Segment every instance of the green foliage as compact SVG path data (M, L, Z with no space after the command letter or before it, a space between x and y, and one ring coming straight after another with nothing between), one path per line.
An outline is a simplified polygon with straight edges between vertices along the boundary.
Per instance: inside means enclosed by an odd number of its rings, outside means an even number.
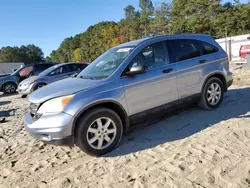
M73 61L76 62L80 62L81 61L80 54L80 49L78 48L77 47L74 51L74 56Z
M161 3L160 7L156 8L155 7L154 18L151 23L150 28L150 32L154 35L162 35L171 33L170 15L171 11L171 5L164 2L162 3Z
M110 48L118 44L144 37L167 34L182 33L202 33L209 34L216 38L225 37L226 30L228 36L250 33L250 5L242 4L238 0L234 0L234 4L230 3L221 4L221 1L217 0L173 0L171 4L169 4L164 1L158 6L154 7L151 0L138 0L140 10L136 10L131 4L124 8L125 17L117 23L113 22L101 22L88 28L85 32L79 34L73 37L67 38L62 42L58 49L50 54L51 61L60 62L67 62L71 61L82 62L91 62L105 51ZM8 56L8 52L4 55Z
M29 45L25 46L23 45L20 47L15 47L17 46L12 47L8 46L6 47L2 47L0 50L0 62L22 62L26 63L37 62L42 62L43 60L43 54L42 50L38 47L32 44L33 45Z

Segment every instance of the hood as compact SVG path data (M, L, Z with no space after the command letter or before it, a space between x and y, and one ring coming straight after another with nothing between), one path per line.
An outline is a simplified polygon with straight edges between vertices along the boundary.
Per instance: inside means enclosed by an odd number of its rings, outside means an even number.
M20 81L20 85L24 83L24 82L28 82L32 83L37 80L38 80L39 77L37 76L32 76L28 78L27 78L21 82Z
M0 78L11 75L9 74L0 74Z
M76 78L68 78L53 83L41 88L38 90L34 92L29 96L28 100L33 103L41 103L50 99L57 97L73 94L80 91L85 90L89 88L93 87L100 84L101 82L101 80L95 80Z

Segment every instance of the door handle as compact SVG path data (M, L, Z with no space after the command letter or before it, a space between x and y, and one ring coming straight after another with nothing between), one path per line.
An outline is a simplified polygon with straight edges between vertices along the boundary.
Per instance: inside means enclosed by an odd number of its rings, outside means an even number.
M166 69L161 72L165 73L168 73L172 71L174 69L170 68L168 69Z
M199 63L202 64L206 63L206 62L205 58L204 60L200 60Z

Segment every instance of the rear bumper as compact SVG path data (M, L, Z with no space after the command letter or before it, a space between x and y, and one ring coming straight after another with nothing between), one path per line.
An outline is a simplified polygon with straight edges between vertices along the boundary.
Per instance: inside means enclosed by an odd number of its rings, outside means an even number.
M226 88L227 86L226 90L227 92L227 90L233 83L233 76L232 72L228 72L226 78Z
M227 88L228 88L233 84L233 80L231 80L227 82Z

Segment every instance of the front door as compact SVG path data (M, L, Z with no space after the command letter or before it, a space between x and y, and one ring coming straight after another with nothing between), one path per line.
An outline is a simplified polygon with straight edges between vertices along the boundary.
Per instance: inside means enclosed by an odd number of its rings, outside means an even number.
M130 116L153 108L161 106L165 104L173 102L178 100L177 87L177 81L175 72L174 68L169 65L166 59L165 50L163 44L160 42L145 47L141 52L139 52L129 65L125 71L129 71L130 67L140 63L146 66L146 73L132 76L126 76L122 77L127 105L128 110Z

